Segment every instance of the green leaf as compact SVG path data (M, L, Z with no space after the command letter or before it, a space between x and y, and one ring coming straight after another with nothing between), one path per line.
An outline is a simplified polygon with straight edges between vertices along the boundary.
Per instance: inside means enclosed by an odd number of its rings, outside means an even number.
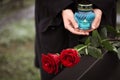
M107 29L108 28L104 27L100 30L100 35L102 39L103 39L107 38L108 34L107 36Z
M103 48L107 49L109 51L113 51L114 48L112 44L107 40L103 40L102 43Z
M100 42L99 42L98 38L94 37L90 37L91 46L98 47L100 46Z
M101 38L97 30L96 30L92 32L92 37L90 37L91 45L95 47L99 47L101 42Z
M86 45L90 44L90 37L88 37L85 42Z
M92 37L94 37L98 38L99 41L101 41L101 39L100 35L97 30L94 30L92 33Z
M114 46L119 47L120 45L120 41L116 41L112 43Z
M120 53L116 47L114 45L113 50L113 51L117 53L118 54L120 54Z
M79 54L82 55L86 55L85 51L86 47L85 49L79 51Z
M106 26L108 33L110 33L112 35L117 35L117 30L111 26Z
M99 49L95 47L90 46L89 45L88 50L89 55L90 55L96 58L102 58L102 51Z
M118 48L118 55L117 53L119 60L120 58L120 48Z

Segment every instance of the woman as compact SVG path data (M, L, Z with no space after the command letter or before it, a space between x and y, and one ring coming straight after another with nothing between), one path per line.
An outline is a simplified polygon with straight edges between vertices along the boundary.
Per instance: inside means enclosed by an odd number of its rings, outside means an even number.
M50 80L56 75L46 73L42 68L41 65L41 54L43 53L48 54L46 53L50 52L54 53L59 52L63 49L70 47L74 47L76 45L80 43L80 39L85 36L88 36L90 32L96 29L100 29L100 25L109 25L115 27L116 25L116 0L88 0L86 1L93 4L94 11L96 16L91 26L92 27L91 30L87 31L82 30L78 29L78 25L74 19L73 15L76 10L76 5L77 1L75 0L36 0L35 5L35 17L36 31L35 48L35 60L36 66L40 68L41 72L41 80ZM79 0L79 4L80 3L83 1Z

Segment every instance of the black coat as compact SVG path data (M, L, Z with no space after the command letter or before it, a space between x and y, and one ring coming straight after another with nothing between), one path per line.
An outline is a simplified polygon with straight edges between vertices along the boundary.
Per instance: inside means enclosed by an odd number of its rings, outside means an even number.
M75 10L75 6L74 8L76 2L73 2L76 0L36 0L35 5L35 17L36 31L35 48L35 62L37 67L41 67L41 63L40 61L41 57L41 53L43 53L47 54L49 52L55 53L56 52L60 52L62 49L75 46L75 45L79 44L80 40L83 36L79 36L71 34L71 33L64 28L62 19L61 12L63 9L70 8L73 10ZM93 5L94 3L94 8L98 8L101 9L103 13L102 20L101 24L108 25L110 25L114 27L116 26L116 0L89 0Z

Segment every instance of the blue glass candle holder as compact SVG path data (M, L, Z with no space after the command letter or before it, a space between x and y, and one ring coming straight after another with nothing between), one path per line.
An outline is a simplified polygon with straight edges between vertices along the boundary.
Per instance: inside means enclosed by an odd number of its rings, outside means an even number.
M78 10L79 11L75 12L74 17L77 23L78 23L79 29L86 30L87 30L91 29L91 25L95 17L95 13L94 13L92 8L92 4L78 4Z

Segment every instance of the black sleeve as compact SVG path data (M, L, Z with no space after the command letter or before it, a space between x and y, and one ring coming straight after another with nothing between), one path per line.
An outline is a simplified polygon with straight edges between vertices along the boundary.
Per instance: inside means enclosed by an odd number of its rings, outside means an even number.
M39 15L40 18L49 17L55 16L62 10L69 5L73 3L73 0L36 0L35 5L36 16L37 15Z
M92 4L93 4L97 7L102 10L105 15L109 14L115 6L116 2L116 0L90 0Z
M117 0L89 0L95 7L101 9L103 13L102 20L101 24L102 23L106 25L109 25L115 27L116 27L116 6Z

